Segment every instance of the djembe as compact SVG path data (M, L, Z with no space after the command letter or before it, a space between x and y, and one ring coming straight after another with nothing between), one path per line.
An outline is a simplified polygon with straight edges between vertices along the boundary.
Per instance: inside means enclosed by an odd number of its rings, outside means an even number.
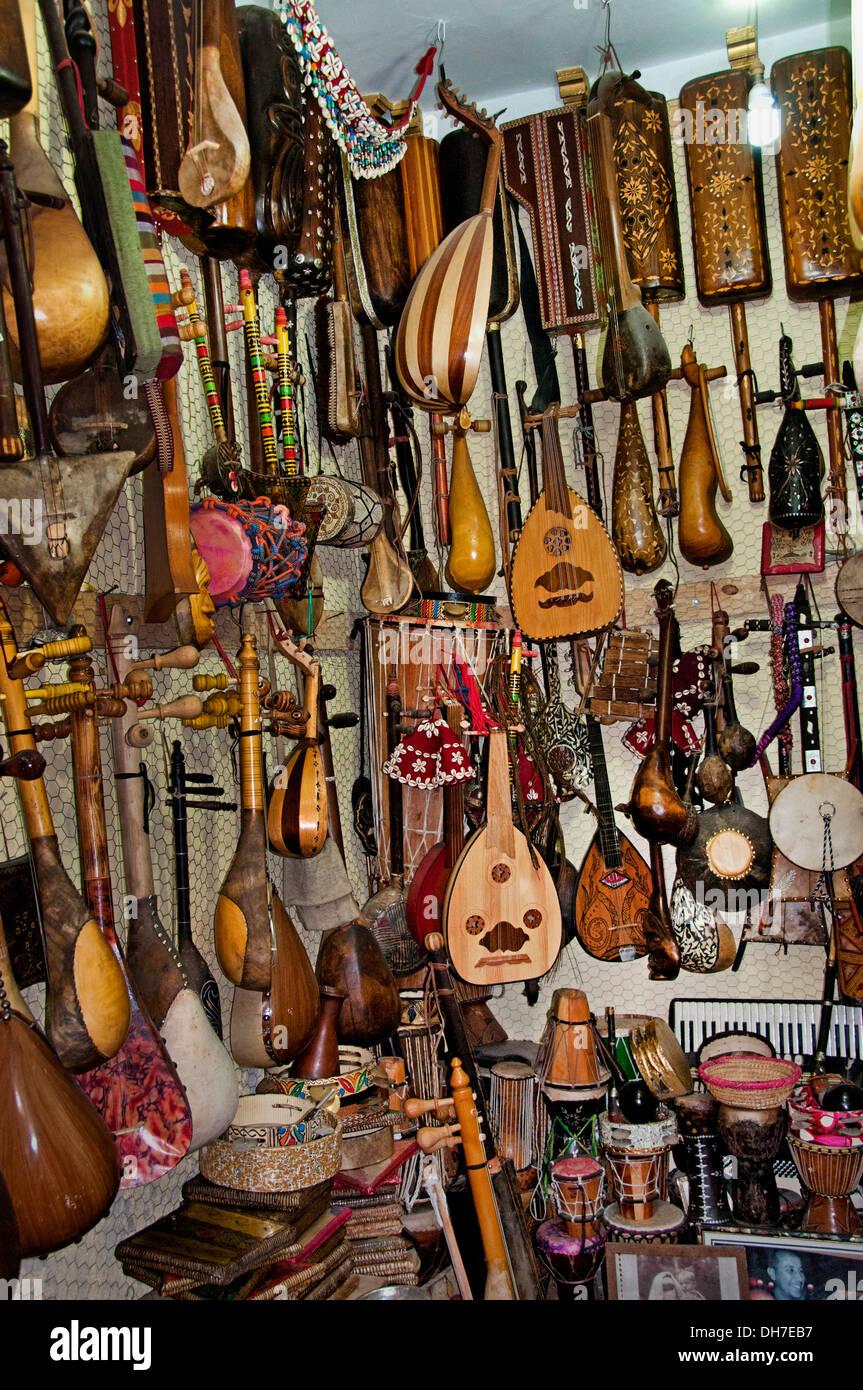
M489 1114L497 1139L498 1156L511 1159L517 1174L535 1175L537 1158L542 1146L537 1130L537 1082L532 1069L527 1063L515 1060L505 1060L492 1064L490 1069Z
M773 1164L787 1128L786 1100L802 1072L797 1064L778 1058L769 1058L747 1053L736 1053L712 1059L699 1068L699 1075L719 1105L718 1129L726 1148L737 1160L737 1174L732 1187L732 1202L735 1219L742 1224L776 1225L780 1217L780 1198L773 1170Z
M678 1168L687 1176L689 1188L686 1216L690 1227L708 1227L725 1225L730 1221L731 1215L723 1172L723 1153L718 1128L718 1105L711 1095L704 1093L693 1093L673 1100L672 1104L676 1115L680 1142L675 1148L674 1155Z
M790 1132L787 1137L790 1150L801 1180L809 1195L801 1226L801 1230L812 1233L845 1236L863 1232L863 1223L852 1203L851 1195L858 1187L863 1176L863 1141L851 1139L842 1135L825 1135L817 1140L809 1142Z
M652 1241L676 1243L685 1220L682 1210L667 1201L667 1183L670 1151L678 1137L675 1119L665 1106L660 1106L657 1119L651 1123L633 1124L618 1116L607 1114L599 1118L599 1138L615 1201L604 1210L604 1222L616 1241L633 1243Z
M551 1158L560 1158L570 1149L574 1138L603 1107L610 1073L599 1054L588 1002L583 990L559 989L554 992L549 1020L541 1040L536 1066L536 1074L552 1121L550 1134Z
M558 1216L539 1225L534 1237L537 1254L543 1265L554 1276L560 1301L573 1301L575 1286L591 1283L604 1258L606 1235L602 1220L605 1175L601 1165L587 1155L561 1159L552 1164L549 1198Z

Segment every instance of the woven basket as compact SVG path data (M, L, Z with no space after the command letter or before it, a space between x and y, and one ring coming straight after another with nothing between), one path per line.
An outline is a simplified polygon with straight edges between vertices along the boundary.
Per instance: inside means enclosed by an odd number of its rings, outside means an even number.
M750 1053L733 1053L710 1059L699 1068L699 1075L712 1096L720 1103L743 1109L757 1110L774 1108L783 1105L803 1072L800 1066L784 1059L766 1057Z

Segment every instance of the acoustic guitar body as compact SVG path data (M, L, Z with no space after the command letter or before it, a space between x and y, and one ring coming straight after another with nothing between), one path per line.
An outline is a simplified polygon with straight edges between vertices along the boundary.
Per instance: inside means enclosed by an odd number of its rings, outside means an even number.
M37 1029L13 1014L0 1022L0 1167L14 1207L22 1257L41 1257L80 1239L106 1214L119 1187L120 1167L113 1136L86 1097L58 1061Z
M568 508L565 512L545 488L527 517L512 559L511 597L515 622L522 631L535 640L557 640L596 632L616 621L623 603L623 582L620 563L608 535L587 502L568 487Z
M612 961L631 960L645 955L648 950L644 922L650 899L650 872L646 862L622 832L617 832L621 862L619 867L609 868L602 853L601 836L597 830L579 871L575 900L575 934L584 950L595 959Z
M471 836L453 870L444 902L443 925L449 956L458 975L468 983L480 985L503 984L540 978L552 967L562 945L562 923L560 906L549 869L540 857L534 870L526 837L513 826L510 845L497 845L484 825Z

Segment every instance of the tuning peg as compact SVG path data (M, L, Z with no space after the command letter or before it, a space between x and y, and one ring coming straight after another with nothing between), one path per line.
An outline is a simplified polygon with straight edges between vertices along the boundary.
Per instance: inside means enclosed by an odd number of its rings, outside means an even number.
M455 1109L454 1102L450 1097L425 1099L411 1097L405 1100L404 1111L408 1118L414 1119L426 1114L433 1113L439 1117L452 1117Z
M728 667L729 673L733 675L750 675L758 673L760 667L757 662L741 662Z
M195 300L195 294L187 271L182 271L181 276L182 288L171 293L171 301L172 305L175 309L187 306Z
M87 684L79 682L67 682L30 688L25 692L28 703L36 703L82 692L89 693L90 688Z
M193 689L198 692L227 689L232 683L231 678L225 673L214 675L196 674L193 678Z
M190 669L197 665L200 658L200 651L192 645L184 645L162 654L154 654L151 658L137 661L133 665L134 670L151 669L159 670L166 669Z
M0 762L0 776L4 777L8 776L27 781L34 780L42 775L46 765L44 757L34 749L24 749Z
M456 1124L436 1127L423 1127L418 1130L416 1136L416 1142L421 1151L428 1154L441 1147L452 1148L456 1147L461 1141L459 1136L460 1126Z
M203 702L196 695L188 695L179 698L168 704L160 704L149 710L141 710L138 715L139 721L160 720L171 718L178 718L185 719L196 718L204 712Z
M47 661L56 660L86 653L92 649L90 636L84 635L59 641L46 643L37 648L19 653L9 669L9 674L12 679L22 679L39 671Z

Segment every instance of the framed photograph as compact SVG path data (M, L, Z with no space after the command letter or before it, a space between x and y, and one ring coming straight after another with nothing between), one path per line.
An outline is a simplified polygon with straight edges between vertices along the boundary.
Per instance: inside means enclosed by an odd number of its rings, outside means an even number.
M742 1301L749 1298L749 1282L744 1249L708 1249L702 1246L637 1245L613 1242L606 1245L605 1277L608 1299L620 1301Z
M863 1301L863 1241L853 1241L796 1233L782 1234L742 1228L714 1228L703 1232L704 1247L712 1250L745 1251L748 1274L750 1299L763 1301Z

